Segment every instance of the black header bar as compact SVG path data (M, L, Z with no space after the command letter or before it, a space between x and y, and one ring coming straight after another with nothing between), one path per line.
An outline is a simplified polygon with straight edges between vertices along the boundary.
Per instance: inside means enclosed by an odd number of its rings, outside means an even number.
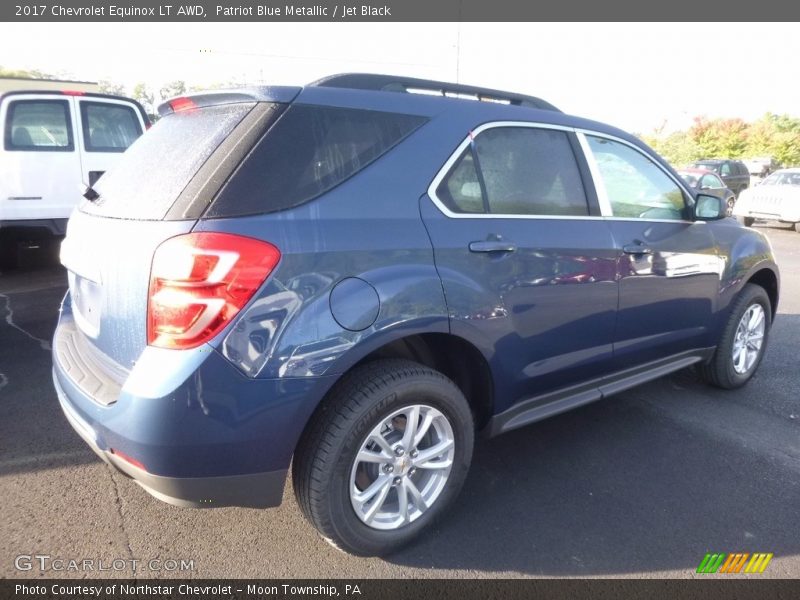
M757 5L718 0L690 4L687 0L672 0L668 2L644 2L640 0L564 1L492 0L336 0L327 2L323 0L189 0L183 3L176 0L12 0L0 3L0 21L21 22L342 22L465 22L642 21L710 21L708 40L697 40L699 50L707 51L721 39L714 24L722 21L774 21L778 15L782 21L797 20L800 15L800 4L764 0Z

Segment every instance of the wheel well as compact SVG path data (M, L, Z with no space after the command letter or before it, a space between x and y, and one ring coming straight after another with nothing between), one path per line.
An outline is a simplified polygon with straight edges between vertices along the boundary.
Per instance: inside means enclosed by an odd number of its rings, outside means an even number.
M748 283L752 283L760 286L765 289L770 300L772 314L773 320L776 314L778 299L778 284L776 275L769 269L765 268L755 273L748 281Z
M396 340L372 352L356 364L353 368L375 360L390 358L404 358L412 360L439 371L452 380L463 393L471 408L476 428L480 429L487 423L493 412L493 384L489 365L478 349L464 339L448 334L432 333L411 336Z

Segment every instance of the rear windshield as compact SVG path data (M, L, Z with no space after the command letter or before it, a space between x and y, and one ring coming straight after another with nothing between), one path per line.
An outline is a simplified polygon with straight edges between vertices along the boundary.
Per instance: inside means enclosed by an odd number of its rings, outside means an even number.
M225 217L278 211L301 204L327 191L357 173L385 153L427 120L423 117L367 110L300 105L292 105L259 142L228 182L207 212L208 217Z
M162 219L188 183L214 151L253 107L255 103L237 103L189 110L173 113L163 118L129 147L114 166L93 186L99 197L95 202L85 201L79 206L81 211L100 216L128 219L157 220Z

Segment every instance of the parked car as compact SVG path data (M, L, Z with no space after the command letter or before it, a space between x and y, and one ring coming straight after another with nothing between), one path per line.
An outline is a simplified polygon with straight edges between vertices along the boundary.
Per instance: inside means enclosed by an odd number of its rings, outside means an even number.
M732 190L737 198L741 192L749 187L750 183L750 174L747 166L741 160L721 159L705 159L694 162L690 167L704 169L712 171L719 175L727 187Z
M796 231L800 232L800 168L791 168L776 171L765 179L757 186L746 191L736 204L733 214L741 219L744 224L749 227L753 224L756 218L772 220L793 224Z
M773 157L768 156L766 157L756 157L742 160L747 167L751 177L751 183L754 179L759 182L781 166L779 164Z
M0 169L5 174L0 180L0 258L5 264L14 264L20 245L54 236L64 236L68 216L81 198L82 189L92 184L120 158L121 154L150 124L143 107L132 99L108 95L74 91L39 91L14 91L0 94L0 122L3 132L3 144L0 150Z
M54 383L67 420L100 457L161 500L184 507L279 505L291 462L294 492L305 517L331 542L353 554L385 554L410 541L448 511L468 473L475 434L498 435L692 365L713 385L735 389L750 380L762 359L778 300L779 272L766 237L727 218L720 198L693 192L666 162L635 137L607 125L567 115L538 98L475 87L385 76L339 75L309 85L206 93L172 100L160 107L161 119L96 186L71 217L61 256L70 280L53 343Z
M677 172L684 180L689 185L694 189L719 198L724 201L727 208L727 214L731 216L736 199L734 193L727 187L719 176L714 172L704 169L682 169Z

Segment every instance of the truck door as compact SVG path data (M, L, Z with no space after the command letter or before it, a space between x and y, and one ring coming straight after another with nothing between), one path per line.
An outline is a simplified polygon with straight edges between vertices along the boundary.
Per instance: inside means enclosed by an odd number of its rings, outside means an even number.
M79 125L79 146L81 153L81 172L83 182L88 185L93 185L101 175L113 165L124 151L143 133L145 124L140 113L134 105L127 101L109 98L87 97L77 97L77 117Z
M65 220L80 196L80 160L76 139L76 124L73 97L50 94L12 94L5 97L0 108L0 122L3 128L2 171L0 179L0 218L7 227L14 221Z

